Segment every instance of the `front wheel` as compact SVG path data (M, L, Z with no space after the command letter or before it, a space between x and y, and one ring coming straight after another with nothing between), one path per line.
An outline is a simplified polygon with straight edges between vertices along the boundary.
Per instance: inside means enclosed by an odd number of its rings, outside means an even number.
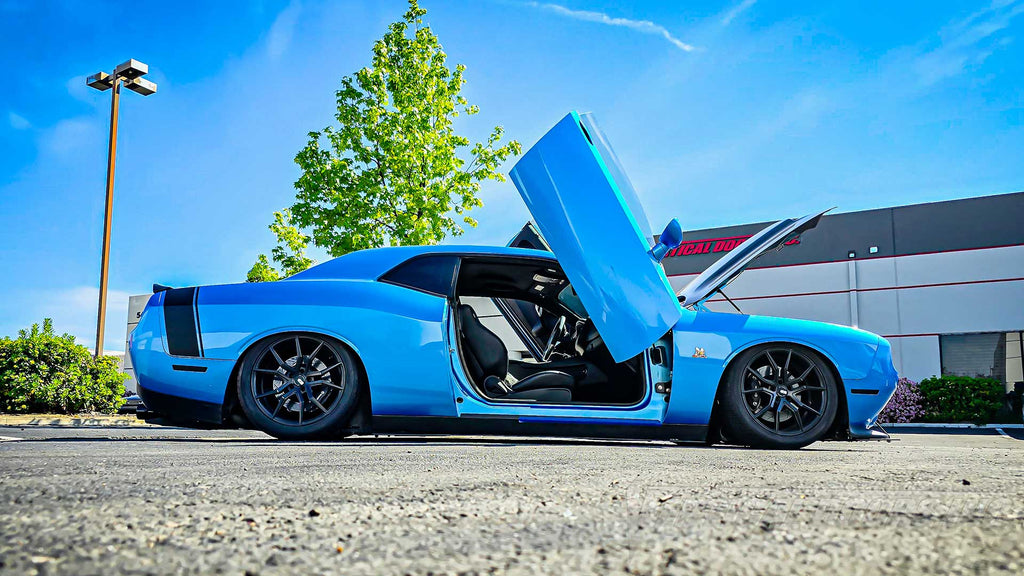
M350 420L356 404L360 384L354 356L347 348L333 339L316 335L291 333L274 336L253 347L246 355L237 382L240 404L247 417L258 429L278 438L298 440L321 439L339 436Z
M793 449L805 446L820 439L829 429L834 421L839 403L839 389L835 378L825 360L817 353L801 346L788 344L774 344L755 347L740 354L730 366L725 380L721 403L723 429L729 439L751 447Z

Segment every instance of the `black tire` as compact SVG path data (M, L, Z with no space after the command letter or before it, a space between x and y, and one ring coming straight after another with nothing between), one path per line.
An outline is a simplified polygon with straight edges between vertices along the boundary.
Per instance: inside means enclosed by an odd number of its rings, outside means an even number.
M732 442L758 448L785 449L798 449L821 439L832 426L839 404L839 387L827 361L814 351L800 345L782 343L757 346L743 352L731 363L727 371L720 397L721 418L724 435Z
M361 384L355 356L343 344L329 337L305 333L286 333L267 338L251 348L245 356L237 381L238 396L242 410L256 428L279 439L298 440L329 439L343 436L355 410Z

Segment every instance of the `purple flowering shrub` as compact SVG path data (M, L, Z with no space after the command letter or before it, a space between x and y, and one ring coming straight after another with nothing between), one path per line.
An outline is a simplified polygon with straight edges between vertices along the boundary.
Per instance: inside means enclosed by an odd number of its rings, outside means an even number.
M906 378L900 378L893 396L881 412L877 421L883 423L906 423L920 420L925 413L922 403L922 396L920 392L918 383Z

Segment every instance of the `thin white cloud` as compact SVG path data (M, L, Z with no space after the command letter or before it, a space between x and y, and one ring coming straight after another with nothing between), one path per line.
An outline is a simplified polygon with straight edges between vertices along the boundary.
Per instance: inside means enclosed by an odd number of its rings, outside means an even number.
M778 146L779 139L784 137L789 133L812 129L836 109L838 103L825 91L815 86L795 93L783 102L762 114L759 120L732 136L721 140L704 149L682 158L680 163L673 167L670 178L681 181L704 179L727 171L738 165L744 165L767 148ZM667 184L659 181L658 188Z
M66 89L69 95L77 100L89 103L94 105L98 102L109 102L109 94L107 99L98 97L98 92L94 89L87 86L86 81L87 75L79 75L70 78L65 82Z
M1024 0L996 0L987 7L978 11L963 19L953 21L939 32L939 41L938 45L919 54L912 64L913 71L917 74L921 84L927 86L960 74L973 67L982 64L995 50L1007 46L1012 39L1004 34L1015 18L1024 13Z
M83 146L96 139L99 128L90 117L79 117L61 120L51 128L44 131L39 139L40 149L57 157L67 157L79 150Z
M724 26L728 26L733 20L753 6L758 0L742 0L740 3L733 7L724 14L721 20L721 24Z
M268 34L266 48L268 56L273 60L277 60L283 55L290 45L294 35L296 22L302 7L300 2L293 1L279 14L272 25Z
M560 15L578 20L628 28L642 33L660 36L676 47L687 52L693 51L696 47L682 41L671 34L665 27L648 20L638 20L616 17L597 11L575 10L556 4L547 3L529 2L528 5L555 13Z
M8 118L10 126L16 130L25 130L31 128L31 123L26 119L13 111L9 111Z

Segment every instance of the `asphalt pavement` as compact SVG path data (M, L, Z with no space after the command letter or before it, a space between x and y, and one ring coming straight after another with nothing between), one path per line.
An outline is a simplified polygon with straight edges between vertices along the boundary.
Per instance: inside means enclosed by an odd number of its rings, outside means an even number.
M53 428L0 426L0 574L312 574L485 574L655 573L818 574L936 573L1021 574L1024 570L1024 442L1000 435L899 435L893 443L818 443L800 451L764 451L722 447L676 446L668 443L458 438L358 438L336 443L282 443L255 432L141 428Z

